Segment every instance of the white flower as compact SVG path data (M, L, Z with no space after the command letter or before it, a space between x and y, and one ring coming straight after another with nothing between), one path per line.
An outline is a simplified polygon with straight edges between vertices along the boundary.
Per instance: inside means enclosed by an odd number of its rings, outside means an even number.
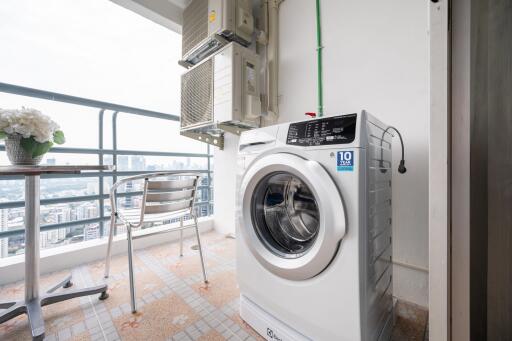
M2 131L9 135L16 134L22 135L25 138L33 137L39 143L51 142L56 131L60 130L59 125L36 109L22 107L20 110L4 109L0 109L0 131Z

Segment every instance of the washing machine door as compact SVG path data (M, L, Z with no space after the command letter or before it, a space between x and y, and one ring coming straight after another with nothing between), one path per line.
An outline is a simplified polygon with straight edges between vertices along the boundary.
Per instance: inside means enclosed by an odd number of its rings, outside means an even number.
M263 157L250 166L241 181L240 216L240 231L247 245L254 255L265 268L280 277L292 280L304 280L315 276L324 270L336 254L339 244L345 233L346 221L344 208L339 190L327 172L318 162L304 159L296 155L287 153L275 153Z

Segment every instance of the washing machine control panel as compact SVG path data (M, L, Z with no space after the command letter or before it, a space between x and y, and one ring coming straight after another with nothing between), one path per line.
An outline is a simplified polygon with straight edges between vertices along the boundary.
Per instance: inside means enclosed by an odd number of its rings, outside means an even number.
M314 146L351 143L355 139L356 129L357 114L351 114L349 115L345 115L318 119L294 123L290 124L287 136L287 144L301 146Z

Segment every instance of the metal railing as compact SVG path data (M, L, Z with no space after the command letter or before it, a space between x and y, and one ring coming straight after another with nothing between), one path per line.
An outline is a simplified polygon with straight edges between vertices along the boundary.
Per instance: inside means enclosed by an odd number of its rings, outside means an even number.
M198 202L196 206L207 206L207 215L211 214L210 208L212 188L211 179L211 157L209 144L205 154L198 153L121 150L117 149L117 128L118 114L123 113L172 121L179 121L179 116L127 106L57 93L9 84L0 82L0 92L77 105L99 109L98 116L98 148L72 148L60 147L52 148L50 153L80 154L96 154L100 165L104 164L104 155L112 155L113 164L117 166L117 157L121 155L142 156L183 157L203 158L207 159L207 170L188 170L204 173L206 178L206 185L197 187L202 190L206 189L207 195L207 201ZM41 205L59 204L77 202L94 201L99 200L99 216L95 218L77 220L53 224L41 225L41 231L46 231L64 228L72 226L93 224L98 223L100 227L100 237L105 235L104 222L111 218L105 215L104 200L110 196L104 192L104 185L105 177L112 177L115 184L117 177L141 174L149 171L120 171L116 169L109 172L104 171L84 173L77 176L72 174L63 175L47 174L41 178L68 178L87 177L98 178L99 183L98 194L70 197L61 197L41 200ZM106 111L112 111L112 149L104 149L104 117ZM0 209L7 209L24 207L24 201L0 202ZM6 231L0 231L0 238L4 238L24 234L24 228ZM140 191L119 193L117 197L128 197L142 195ZM15 177L11 176L0 176L0 180L24 179L22 176ZM0 145L0 151L5 151L4 145Z

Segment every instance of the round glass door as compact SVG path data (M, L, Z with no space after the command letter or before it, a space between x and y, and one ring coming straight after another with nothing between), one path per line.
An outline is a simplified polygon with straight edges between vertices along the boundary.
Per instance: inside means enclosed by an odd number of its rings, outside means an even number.
M313 193L306 183L297 176L287 172L274 172L266 176L256 185L251 205L253 225L258 237L270 252L284 258L296 258L302 256L312 247L319 232L320 221L319 209Z

